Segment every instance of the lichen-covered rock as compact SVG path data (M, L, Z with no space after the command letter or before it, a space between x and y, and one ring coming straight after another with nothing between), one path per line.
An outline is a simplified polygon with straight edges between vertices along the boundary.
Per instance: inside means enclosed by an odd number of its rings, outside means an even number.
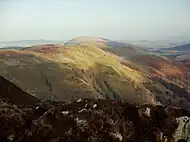
M184 116L177 118L176 119L178 123L178 127L175 132L173 136L175 140L176 141L177 141L181 139L187 140L187 142L190 142L190 117Z

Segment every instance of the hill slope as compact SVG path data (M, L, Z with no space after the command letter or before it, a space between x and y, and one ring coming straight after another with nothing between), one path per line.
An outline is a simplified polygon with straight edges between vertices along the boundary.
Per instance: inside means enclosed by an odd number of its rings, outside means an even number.
M74 46L64 47L57 48L54 53L51 52L43 53L27 49L17 52L12 51L12 55L7 56L6 52L0 52L5 55L1 57L1 73L2 75L16 83L22 88L31 93L39 98L44 99L49 99L62 100L75 98L79 97L98 98L119 99L121 98L126 99L140 103L144 102L155 103L154 99L149 90L142 86L142 82L146 82L145 76L139 72L129 67L125 66L120 63L121 59L117 56L113 54L106 52L101 49L89 44L90 45L78 45ZM148 95L139 95L142 93Z
M155 104L159 101L164 104L168 104L168 100L177 106L181 105L180 100L184 102L183 107L189 107L189 98L185 95L175 95L175 98L173 97L176 90L166 86L172 81L166 77L169 76L175 76L181 74L181 70L176 67L169 69L174 65L165 59L158 57L155 60L154 56L150 58L150 61L154 59L155 64L150 63L148 56L140 56L140 55L127 59L127 56L120 57L121 52L117 52L117 56L114 52L105 49L115 48L113 47L108 48L107 43L99 42L94 42L92 43L86 42L75 45L46 45L34 46L18 51L0 51L0 74L7 79L12 81L24 90L40 99L63 100L71 100L79 98L94 98L118 100L123 99L139 104L149 103L151 104ZM153 78L156 72L156 77L163 76L164 82L157 79ZM159 69L163 65L168 69L164 72ZM119 46L122 48L127 50L130 48ZM149 71L152 67L153 72ZM148 58L145 60L142 58ZM174 73L173 70L177 70ZM176 93L180 94L180 91ZM137 51L132 48L132 50ZM161 59L161 64L159 63Z

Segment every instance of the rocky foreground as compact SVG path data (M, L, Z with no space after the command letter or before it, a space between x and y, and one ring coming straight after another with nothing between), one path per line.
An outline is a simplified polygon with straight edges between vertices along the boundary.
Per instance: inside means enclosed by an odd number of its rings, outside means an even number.
M30 106L20 107L1 98L0 103L0 141L3 142L54 142L176 142L181 139L188 141L190 141L190 111L180 109L171 107L153 106L148 105L140 106L136 106L123 101L95 100L84 100L80 99L73 102L61 102L43 101Z
M104 100L80 99L69 102L41 101L23 91L15 85L4 78L0 76L0 142L177 142L190 141L190 111L169 106L165 107L161 106L144 105L140 106L133 104L129 104L128 102L119 100L118 101Z

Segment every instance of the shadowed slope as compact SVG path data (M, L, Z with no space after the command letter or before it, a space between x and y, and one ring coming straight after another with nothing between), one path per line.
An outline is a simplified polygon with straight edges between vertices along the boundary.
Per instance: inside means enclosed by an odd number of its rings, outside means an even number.
M1 76L0 77L0 96L1 98L5 98L12 101L13 102L18 105L25 105L23 104L28 105L33 104L38 102L38 99L30 95L23 91L14 84L11 82L7 80Z

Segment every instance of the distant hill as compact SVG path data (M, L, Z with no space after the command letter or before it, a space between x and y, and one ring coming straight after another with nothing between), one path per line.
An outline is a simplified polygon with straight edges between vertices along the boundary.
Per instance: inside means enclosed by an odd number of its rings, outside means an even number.
M189 44L185 44L178 46L173 47L164 49L162 50L171 50L183 52L190 52L190 42Z
M123 42L130 43L141 48L145 49L150 48L154 48L158 49L167 48L174 47L189 43L190 41L188 40L183 40L185 41L181 40L128 40L124 41L123 39Z
M108 39L100 37L96 37L86 36L79 36L81 37L76 37L69 41L83 42L94 41L99 42L103 42L110 41Z
M25 47L4 47L0 48L0 50L18 50L23 48Z
M88 43L96 45L98 47L102 48L103 50L111 52L120 56L127 57L128 55L128 57L132 55L136 54L137 50L140 50L140 48L138 48L135 46L131 44L120 41L115 41L104 38L98 37L83 36L81 37L77 37L67 42L66 41L66 45L73 45L84 44Z
M17 41L0 41L0 49L3 48L12 48L16 49L13 47L22 47L20 48L24 47L27 47L40 44L64 44L65 42L66 41L51 40L21 40Z
M19 50L26 51L31 51L39 53L51 53L55 52L56 54L57 49L65 46L62 44L38 44L40 45L36 45L28 47L26 47Z
M178 56L183 57L186 53L190 53L190 44L184 44L180 45L167 48L162 48L154 50L149 50L149 52L155 53L166 57L173 60L174 59L177 57L180 57Z
M184 61L189 60L190 62L190 53L187 53L176 57L176 60L180 61Z
M131 44L125 43L121 41L117 41L111 40L104 38L100 37L96 37L84 36L80 36L82 37L78 37L74 38L71 40L65 43L69 45L73 44L72 45L76 44L87 43L103 43L110 47L118 47L131 46L129 45L133 46Z

